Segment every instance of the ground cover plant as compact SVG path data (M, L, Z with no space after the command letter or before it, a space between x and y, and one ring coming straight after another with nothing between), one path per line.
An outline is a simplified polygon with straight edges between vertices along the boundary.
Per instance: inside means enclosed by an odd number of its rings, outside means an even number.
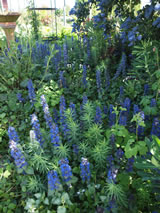
M136 1L131 3L130 8L127 0L121 5L119 1L88 1L77 3L71 14L75 14L77 18L73 29L80 32L65 36L52 43L40 40L19 39L10 49L6 49L1 53L0 76L0 116L1 120L0 129L0 157L1 161L0 168L0 206L1 212L56 212L60 213L69 212L134 212L160 212L160 198L159 178L160 168L160 124L159 111L160 107L159 92L159 78L160 70L158 33L159 23L157 1L152 1L151 5L138 12ZM100 12L90 21L82 25L82 21L86 21L90 5L94 3ZM87 12L81 13L81 9ZM145 22L145 28L141 27ZM117 26L121 26L119 31Z

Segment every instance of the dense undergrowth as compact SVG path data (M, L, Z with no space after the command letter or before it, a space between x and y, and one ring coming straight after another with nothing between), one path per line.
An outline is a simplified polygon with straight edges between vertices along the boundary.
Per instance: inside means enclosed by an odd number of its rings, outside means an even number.
M133 17L123 20L123 33L118 31L113 32L111 22L108 22L109 26L103 25L107 32L95 25L95 20L86 23L86 27L77 34L72 34L50 43L39 41L21 39L10 48L1 52L0 75L0 156L1 161L0 168L0 212L56 212L60 213L69 212L134 212L160 212L160 198L159 179L160 169L160 120L159 116L160 102L159 98L160 88L160 81L159 42L157 38L158 28L156 23L158 12L152 10L148 16L149 9L148 5L140 14L139 23L149 21L144 30L148 30L148 36L141 30L133 29L137 23ZM103 1L97 1L101 3L101 11L104 7ZM129 34L124 36L124 31ZM111 21L117 22L116 18ZM150 23L154 23L151 28Z

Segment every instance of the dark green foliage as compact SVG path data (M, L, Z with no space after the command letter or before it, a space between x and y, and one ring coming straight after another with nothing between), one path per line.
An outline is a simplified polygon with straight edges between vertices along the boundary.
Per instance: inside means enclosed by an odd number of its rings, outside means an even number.
M141 33L143 37L142 41L136 40L133 46L129 46L129 40L123 45L120 39L119 30L113 24L121 24L129 16L134 20L136 13L135 7L139 1L122 1L108 1L104 10L105 16L105 30L99 29L92 21L87 23L79 34L79 38L64 35L55 43L46 44L40 41L21 41L13 45L9 51L1 52L0 76L0 160L5 156L0 167L0 212L33 212L48 213L99 212L148 212L159 211L160 200L159 195L159 173L160 169L159 134L159 114L160 106L159 97L160 83L159 44L157 40L157 29L152 27L152 23L159 14L152 11L150 19L145 18L145 10L141 11L142 17L139 25L137 36ZM9 126L14 126L20 138L19 144L23 149L28 165L25 170L16 168L8 150L8 141L7 130ZM60 145L54 146L50 140L50 130L46 125L40 99L41 95L45 95L50 113L59 128ZM35 139L31 125L30 117L34 112L38 118L41 132L45 141L42 147ZM47 173L54 170L57 172L60 183L57 190L51 190L48 186ZM60 97L65 96L66 109L63 115L67 129L66 138L62 132L59 109ZM83 157L90 164L90 181L82 182L80 164ZM67 169L71 169L73 175L69 181L65 183L61 170L59 160L66 161L66 157L69 161ZM32 106L28 96L27 84L28 79L32 79L36 96L36 103ZM80 12L78 19L79 24L84 21L89 11L88 3L79 2ZM109 111L111 103L116 117L114 125L109 125L109 119L113 114ZM87 86L83 86L83 65L86 65L86 76ZM122 18L114 17L113 6L116 6ZM125 98L130 98L130 110L126 109L124 102ZM123 114L127 117L125 126L119 125ZM152 123L155 118L156 124L154 134L156 133L158 137L153 136ZM101 79L97 90L97 71L99 71ZM137 24L133 22L126 31L127 34ZM33 18L36 38L38 31L38 26ZM149 91L145 95L144 88L145 83L149 85ZM138 105L138 111L135 113L133 108L134 104ZM101 123L96 123L96 115L100 117ZM85 94L89 100L82 104ZM69 107L72 102L75 106L75 111ZM17 98L17 92L22 94L21 100ZM139 125L144 133L139 135ZM57 110L57 118L53 112L53 108ZM154 106L150 105L153 98L155 102ZM97 114L97 107L100 107L101 112ZM120 94L120 87L123 87L123 94ZM67 52L63 51L66 44ZM145 21L144 32L142 26ZM107 16L112 14L112 19ZM145 116L141 117L143 111ZM97 4L95 0L91 2Z

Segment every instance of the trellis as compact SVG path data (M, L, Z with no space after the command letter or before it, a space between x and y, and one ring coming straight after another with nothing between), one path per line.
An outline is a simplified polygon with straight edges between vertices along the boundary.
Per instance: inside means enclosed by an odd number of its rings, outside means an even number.
M57 36L57 18L56 11L57 9L56 4L56 0L54 0L54 8L52 7L53 3L52 5L52 0L50 0L50 8L36 8L35 5L35 0L33 0L33 6L35 7L31 8L30 9L30 10L39 11L48 11L46 10L51 11L52 23L52 31L53 29L53 11L55 11L55 22L56 34L56 38Z
M28 9L30 10L34 10L35 12L38 11L44 11L46 10L51 11L51 16L52 20L51 18L52 31L53 33L54 24L53 24L55 21L55 26L56 38L58 33L57 18L56 10L57 10L56 4L56 0L50 0L50 7L46 8L40 8L36 7L36 0L32 0L33 4L33 7ZM22 8L24 8L28 6L27 0L16 0L17 2L13 4L13 0L0 0L0 10L3 12L5 12L6 8L3 8L2 5L4 6L4 2L6 2L5 4L7 5L7 9L9 12L13 12L15 9L15 5L17 5L17 7L16 12L20 12ZM66 5L66 0L62 0L64 1L63 13L64 27L66 24L66 13L65 9ZM55 11L55 15L53 18L53 11ZM54 8L53 6L54 3Z

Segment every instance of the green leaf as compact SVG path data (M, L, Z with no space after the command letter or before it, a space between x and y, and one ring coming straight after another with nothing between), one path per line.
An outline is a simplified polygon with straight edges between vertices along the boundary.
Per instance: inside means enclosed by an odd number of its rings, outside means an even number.
M38 199L43 195L41 193L37 193L33 195Z
M27 88L28 80L29 79L26 79L20 83L20 86L25 88L26 86Z
M151 161L153 164L154 165L157 167L160 167L160 165L157 160L153 157L152 157Z
M26 173L30 175L34 174L34 171L32 167L27 167L25 170Z
M69 205L73 205L72 204L69 197L68 193L63 193L61 199L63 201L67 204Z
M133 149L132 147L132 155L135 156L137 155L138 149L136 145Z
M160 146L160 139L158 137L154 136L153 137L155 141L156 141L159 146Z
M10 203L8 206L9 209L15 209L16 207L17 206L13 203Z
M72 178L71 183L75 183L78 182L78 178L76 176L72 176Z
M128 190L130 182L130 179L129 175L125 174L127 173L123 174L124 173L120 174L119 173L118 177L117 177L120 182L120 183L124 188Z
M139 151L140 155L145 155L147 153L148 149L146 146L144 147L140 147L138 151Z
M134 166L139 169L143 169L141 170L146 169L152 169L156 167L154 166L150 163L144 162L141 163L134 163Z
M66 213L66 208L63 206L59 206L57 210L57 213Z
M7 170L6 170L3 175L6 179L7 178L12 174Z
M52 199L52 204L56 205L60 205L61 203L61 199L59 198L56 198Z
M6 116L6 113L1 113L0 116L1 120L2 119Z
M105 196L100 196L101 201L104 202L105 202L107 197Z
M22 191L25 192L26 192L26 187L24 186L22 186Z
M153 90L157 90L158 89L157 80L153 85L152 83L152 88Z
M46 198L45 199L43 202L44 204L49 205L49 200L50 199Z

